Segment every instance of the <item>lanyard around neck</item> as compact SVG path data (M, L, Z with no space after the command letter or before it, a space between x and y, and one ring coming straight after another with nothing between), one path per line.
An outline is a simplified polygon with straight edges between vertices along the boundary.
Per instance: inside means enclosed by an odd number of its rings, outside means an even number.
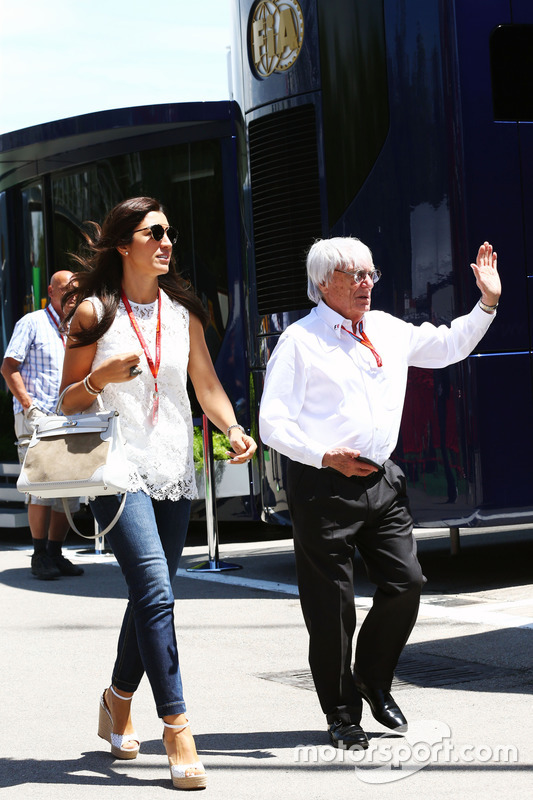
M363 323L361 321L355 325L356 332L351 331L345 327L341 326L342 330L343 330L359 342L371 350L376 360L378 367L382 367L383 362L381 358L365 333L363 329Z
M130 304L124 292L121 292L121 298L127 312L131 324L135 332L142 347L154 381L152 420L153 426L158 422L159 397L157 379L161 358L161 292L158 288L158 310L156 332L156 346L155 363L150 354L145 340L137 321L134 315Z
M66 338L60 330L58 321L53 314L49 306L46 306L45 310L48 314L49 318L57 330L58 334L60 337L64 347L66 347Z

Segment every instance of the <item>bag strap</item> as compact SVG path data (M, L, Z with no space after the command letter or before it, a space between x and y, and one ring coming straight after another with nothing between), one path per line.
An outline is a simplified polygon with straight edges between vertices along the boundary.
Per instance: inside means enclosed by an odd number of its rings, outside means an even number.
M102 531L100 531L94 535L86 535L80 532L74 523L70 509L66 498L62 498L62 502L64 510L70 525L75 532L83 538L93 540L106 535L114 526L120 517L124 508L125 502L126 502L127 492L124 492L117 512L112 520L106 528Z
M126 500L127 492L124 492L117 512L108 526L103 530L94 535L89 536L80 532L75 524L66 498L62 498L63 508L70 526L77 534L86 539L93 540L106 535L114 526L122 514ZM60 395L57 402L55 411L56 415L61 413L61 407L65 394L74 384L69 384ZM97 402L101 411L106 410L99 393L97 396Z
M66 393L74 384L70 384L70 385L66 387L60 395L57 402L55 410L55 414L59 415L64 412L61 412L61 407L64 397ZM99 411L104 411L105 407L101 398L100 394L98 394L96 399L99 407Z

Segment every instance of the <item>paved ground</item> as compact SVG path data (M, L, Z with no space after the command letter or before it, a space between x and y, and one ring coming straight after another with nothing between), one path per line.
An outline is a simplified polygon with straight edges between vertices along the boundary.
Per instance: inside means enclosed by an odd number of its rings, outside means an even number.
M356 754L337 752L328 746L324 721L309 680L306 636L297 599L291 544L287 539L259 541L236 541L221 545L220 558L243 566L241 570L203 575L184 571L205 558L206 548L195 529L177 580L177 620L183 676L192 727L210 782L203 796L226 800L235 798L324 800L331 797L386 798L474 798L530 798L533 774L533 669L533 600L530 587L533 550L532 532L493 538L468 537L458 558L449 558L446 540L423 539L420 544L421 560L429 580L418 624L407 647L394 692L411 724L407 739L381 739L385 731L366 711L362 722L372 739L363 763ZM0 538L1 679L0 778L2 797L64 800L162 798L172 791L160 737L161 732L147 683L142 685L135 700L135 723L143 739L140 757L127 763L113 760L96 734L97 698L107 683L125 597L121 574L112 557L81 554L75 544L69 555L85 566L85 576L43 583L29 576L30 551L14 536ZM358 562L360 618L370 602L370 588Z

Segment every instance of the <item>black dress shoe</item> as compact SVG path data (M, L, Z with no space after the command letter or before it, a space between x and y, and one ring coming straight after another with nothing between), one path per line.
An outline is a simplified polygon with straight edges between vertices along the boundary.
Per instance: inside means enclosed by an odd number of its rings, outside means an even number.
M401 728L406 731L408 722L389 691L369 687L362 683L356 680L356 688L369 705L373 716L378 722L391 729L396 729Z
M31 560L31 569L32 575L41 580L53 580L60 577L61 573L59 569L48 555L46 552L33 553Z
M351 723L347 723L342 720L337 720L329 726L328 730L331 743L333 746L342 749L367 749L369 745L368 739L366 734L358 724Z
M58 570L61 575L66 576L81 576L84 572L83 568L71 562L61 554L58 556L52 556L51 561Z

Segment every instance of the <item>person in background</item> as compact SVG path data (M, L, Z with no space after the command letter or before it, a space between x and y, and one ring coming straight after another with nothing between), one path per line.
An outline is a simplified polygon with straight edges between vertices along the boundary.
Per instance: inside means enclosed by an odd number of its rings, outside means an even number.
M60 330L64 315L62 300L74 274L66 269L53 274L48 287L49 303L45 308L27 314L16 323L11 339L6 350L0 371L13 395L14 422L19 461L22 463L36 423L41 416L54 413L58 397L67 335ZM70 528L61 499L42 499L29 495L28 500L28 519L34 550L31 561L31 572L37 579L52 580L62 576L81 576L84 570L70 561L62 554L62 545ZM79 500L70 498L68 502L72 513L79 509Z
M467 357L493 322L501 291L496 255L488 241L480 247L472 269L482 296L470 314L455 319L449 327L424 323L417 327L386 313L370 309L373 286L382 275L375 267L370 249L358 239L342 237L316 241L307 255L308 295L317 305L305 318L289 326L281 336L268 363L260 411L260 435L264 443L288 457L287 494L293 529L300 600L310 638L309 659L317 694L327 721L331 744L340 747L368 748L368 738L360 725L363 698L377 721L391 729L406 727L407 721L390 692L394 669L415 622L424 578L418 561L404 473L390 458L396 444L404 403L408 366L441 368ZM357 547L376 590L372 605L360 629L352 668L352 644L356 622L355 615L353 561Z
M153 692L157 713L163 722L164 740L174 787L186 790L206 787L206 773L198 757L186 714L174 621L174 597L172 587L187 532L191 500L196 497L193 457L193 424L186 383L189 376L204 414L230 438L232 463L244 463L252 457L257 445L238 423L231 404L216 375L204 338L205 310L176 270L172 250L178 236L157 199L139 196L120 202L86 240L92 254L77 261L84 271L77 273L77 307L72 314L61 388L69 387L62 405L65 414L87 410L101 393L105 406L118 410L132 472L124 512L106 537L127 581L129 596L110 685L100 697L98 734L110 743L113 756L124 759L136 758L141 744L130 717L131 701L145 671ZM110 522L118 509L118 497L100 497L91 502L92 512L102 528Z

